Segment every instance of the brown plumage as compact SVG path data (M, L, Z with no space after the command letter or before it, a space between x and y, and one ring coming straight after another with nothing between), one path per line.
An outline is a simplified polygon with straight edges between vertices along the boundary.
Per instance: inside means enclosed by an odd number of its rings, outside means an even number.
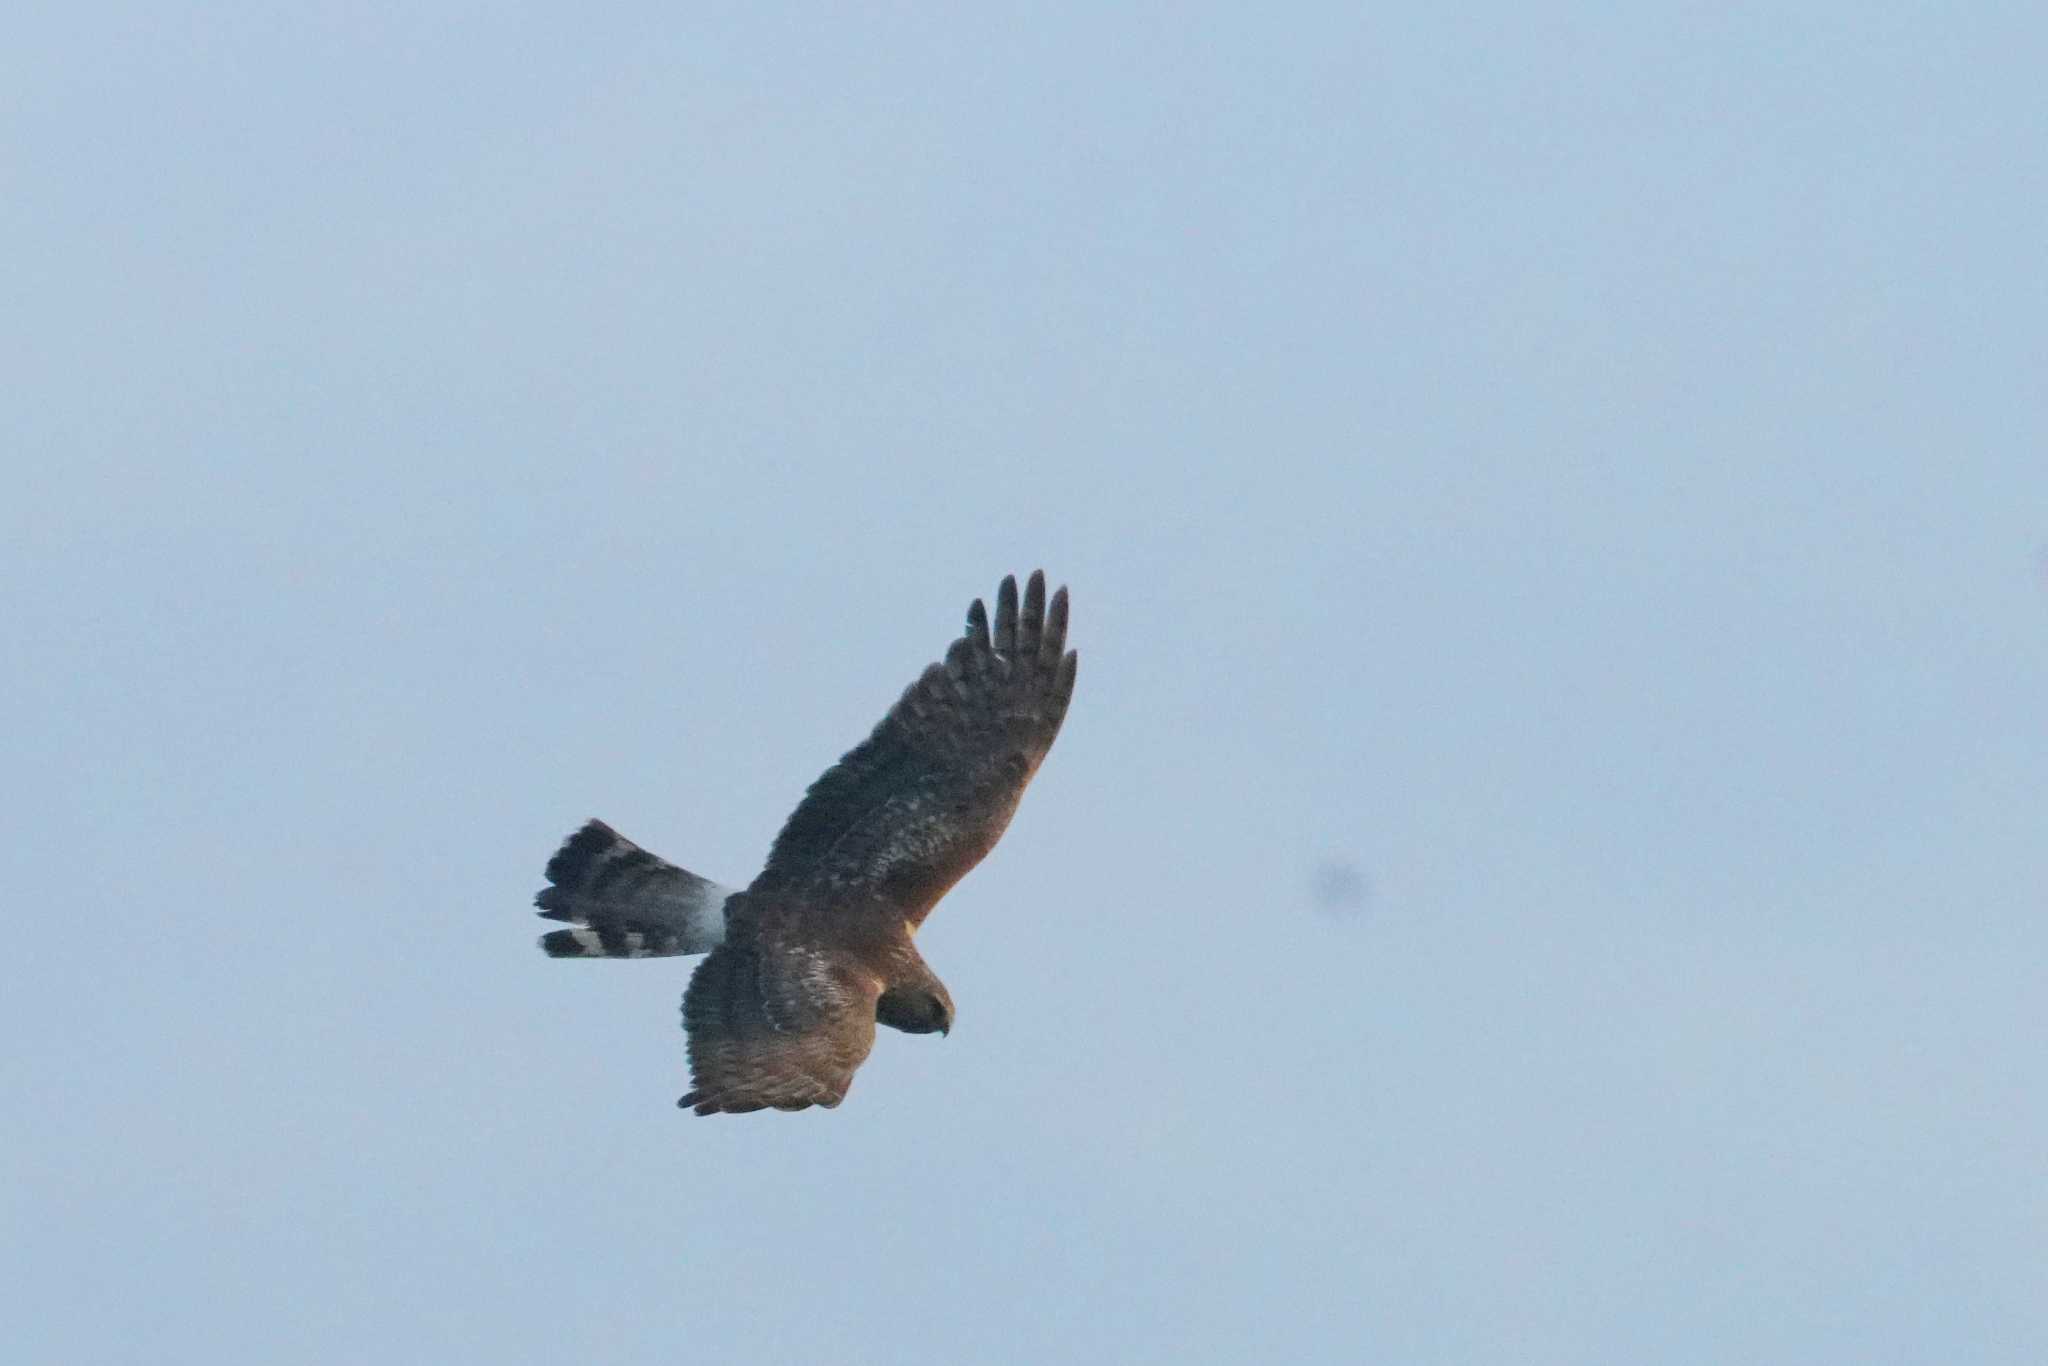
M815 781L778 835L763 871L744 892L724 896L722 935L693 975L683 1005L694 1086L679 1103L699 1114L837 1105L872 1046L877 1021L908 1032L947 1032L954 1016L950 997L913 946L912 936L944 894L994 846L1061 727L1074 687L1077 657L1065 648L1069 604L1064 587L1047 600L1043 573L1033 572L1020 599L1014 577L1000 585L993 622L979 599L969 608L966 632L909 687L870 735ZM542 894L548 913L600 927L677 924L676 932L630 939L618 928L554 933L580 936L548 948L560 956L598 956L699 951L711 942L683 929L684 915L654 901L654 888L681 905L680 888L717 887L649 856L606 827L574 835L549 872L559 885ZM605 887L603 868L622 867L608 885L631 892L646 880L646 905ZM595 889L582 895L561 888L581 882Z

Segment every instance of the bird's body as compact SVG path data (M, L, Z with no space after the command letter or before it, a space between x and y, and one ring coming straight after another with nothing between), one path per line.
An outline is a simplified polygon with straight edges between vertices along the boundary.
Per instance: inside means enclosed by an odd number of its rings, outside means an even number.
M1064 648L1068 612L1065 588L1046 601L1043 574L1033 573L1020 603L1014 578L999 588L993 630L981 600L969 608L966 632L908 688L871 734L816 781L780 832L761 875L739 893L665 862L594 820L572 835L547 866L548 887L535 898L542 915L581 926L543 935L542 948L556 957L646 957L706 952L683 1001L694 1087L679 1103L701 1114L837 1105L872 1045L876 1022L913 1033L949 1031L954 1011L949 994L918 953L912 937L941 897L995 845L1060 727L1072 694L1078 659Z

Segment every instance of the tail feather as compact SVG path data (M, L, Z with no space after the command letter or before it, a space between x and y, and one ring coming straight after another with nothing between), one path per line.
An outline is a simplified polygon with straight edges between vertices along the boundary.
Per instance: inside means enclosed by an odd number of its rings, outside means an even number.
M551 931L540 936L539 944L547 956L561 958L641 958L674 955L689 952L677 936L656 931L624 930L609 926L603 928L576 928Z
M595 819L570 836L549 862L544 874L551 884L535 897L540 916L587 928L551 931L540 938L540 946L549 956L633 958L707 952L724 940L724 904L733 891L658 858Z

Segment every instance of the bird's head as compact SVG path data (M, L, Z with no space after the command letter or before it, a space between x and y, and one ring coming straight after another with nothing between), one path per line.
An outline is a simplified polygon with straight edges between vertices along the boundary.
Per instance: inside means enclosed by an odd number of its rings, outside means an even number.
M948 1034L954 1018L953 1003L945 987L934 978L928 977L923 981L892 987L877 999L876 1016L878 1023L906 1032L917 1034L936 1032Z

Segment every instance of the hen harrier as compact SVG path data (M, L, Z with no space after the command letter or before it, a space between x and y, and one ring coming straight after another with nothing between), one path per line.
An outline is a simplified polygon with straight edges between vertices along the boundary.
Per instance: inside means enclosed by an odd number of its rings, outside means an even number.
M539 942L554 957L640 958L709 952L692 976L683 1003L693 1087L678 1103L701 1114L838 1105L872 1046L877 1022L911 1033L948 1032L955 1013L950 995L913 946L913 935L946 892L993 848L1061 727L1075 685L1077 654L1064 650L1069 604L1064 586L1046 601L1044 575L1034 571L1020 601L1014 576L999 585L993 628L979 598L968 609L965 633L911 684L870 735L815 781L780 832L758 877L742 892L718 885L656 857L595 819L573 834L550 860L536 904L542 916L584 927L549 931Z

